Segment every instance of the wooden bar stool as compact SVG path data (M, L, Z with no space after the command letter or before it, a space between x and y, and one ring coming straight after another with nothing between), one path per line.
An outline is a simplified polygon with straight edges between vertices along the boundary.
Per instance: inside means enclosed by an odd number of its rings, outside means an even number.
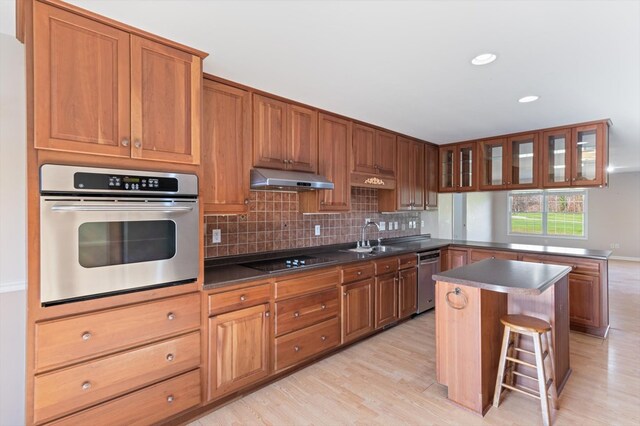
M499 364L493 403L495 407L499 406L503 388L519 392L532 397L540 399L544 426L550 426L550 413L548 397L550 392L552 407L558 409L557 396L557 390L553 378L555 374L554 356L551 338L546 334L551 332L551 327L548 322L538 318L522 315L506 315L501 318L501 322L505 327ZM527 335L533 338L533 352L518 347L519 335ZM538 392L521 385L515 385L515 377L538 382ZM516 370L517 365L521 365L537 370L537 377L533 377ZM518 358L519 353L525 353L535 357L535 365ZM550 359L550 372L546 375L545 368L545 359ZM546 349L543 353L543 340L546 340Z

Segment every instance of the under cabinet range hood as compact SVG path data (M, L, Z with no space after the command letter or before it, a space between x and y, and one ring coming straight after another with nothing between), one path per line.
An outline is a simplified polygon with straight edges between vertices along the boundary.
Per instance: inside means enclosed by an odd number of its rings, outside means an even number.
M255 168L251 170L250 179L251 183L250 185L251 189L260 190L271 190L300 191L324 189L334 190L334 184L324 177L316 174L303 172L276 170L260 168Z

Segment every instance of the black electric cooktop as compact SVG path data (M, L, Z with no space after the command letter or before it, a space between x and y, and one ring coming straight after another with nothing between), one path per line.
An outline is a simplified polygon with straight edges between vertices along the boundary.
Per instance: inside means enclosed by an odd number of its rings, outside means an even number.
M243 266L269 273L272 273L290 269L297 269L329 262L332 260L328 259L304 255L303 255L294 257L273 259L241 264Z

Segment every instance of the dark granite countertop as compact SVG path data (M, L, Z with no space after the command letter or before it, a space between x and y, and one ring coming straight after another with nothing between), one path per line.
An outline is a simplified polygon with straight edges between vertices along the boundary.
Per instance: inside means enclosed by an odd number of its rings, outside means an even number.
M355 244L345 244L332 246L309 248L241 256L237 256L205 261L204 289L208 290L258 279L266 279L315 269L364 261L410 253L434 250L449 246L460 246L499 250L512 250L537 254L558 255L605 260L611 255L610 251L516 244L466 241L465 240L434 239L423 236L383 240L384 245L392 247L392 251L372 255L350 252L347 249ZM329 262L314 266L308 266L303 269L293 269L275 273L267 273L246 267L240 264L258 260L281 257L293 257L300 254L304 254L326 258Z
M498 292L533 295L539 295L571 271L571 267L549 264L543 264L510 260L486 259L478 262L433 275L434 280Z

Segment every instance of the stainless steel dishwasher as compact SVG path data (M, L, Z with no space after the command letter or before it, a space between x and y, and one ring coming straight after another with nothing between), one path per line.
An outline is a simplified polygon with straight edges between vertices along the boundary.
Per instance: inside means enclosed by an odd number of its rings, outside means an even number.
M435 282L432 277L432 275L440 272L440 250L418 253L419 258L418 269L418 313L421 313L427 310L435 307Z

